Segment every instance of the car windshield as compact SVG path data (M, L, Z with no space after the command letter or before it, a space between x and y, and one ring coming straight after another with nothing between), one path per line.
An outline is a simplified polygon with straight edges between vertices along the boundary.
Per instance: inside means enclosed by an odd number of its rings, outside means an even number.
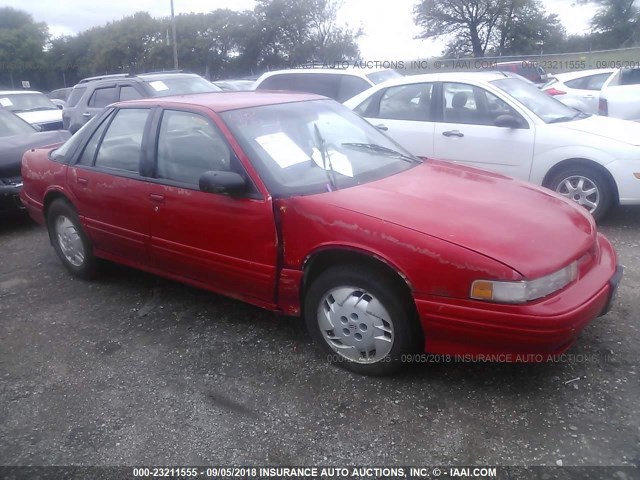
M201 77L197 76L190 76L188 77L161 78L145 79L145 80L151 88L152 95L160 97L175 95L181 95L195 93L199 93L218 92L223 90Z
M0 106L15 113L19 113L26 112L44 110L55 110L57 108L46 95L38 92L29 93L0 94Z
M272 195L276 197L311 194L348 188L402 172L421 162L349 109L331 100L317 100L255 107L224 112L222 117L251 160Z
M9 111L0 108L0 137L5 137L17 135L22 135L33 134L36 130L29 124Z
M390 70L386 70L370 73L365 76L374 84L378 84L391 79L402 77L403 75L394 70L388 69Z
M492 84L523 105L546 123L557 123L569 121L577 119L585 115L567 106L553 97L530 84L515 78L506 78L492 81Z

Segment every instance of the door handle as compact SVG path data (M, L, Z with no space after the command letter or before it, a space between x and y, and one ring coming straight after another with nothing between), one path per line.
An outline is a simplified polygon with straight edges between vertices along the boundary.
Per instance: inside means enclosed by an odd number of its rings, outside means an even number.
M161 204L164 203L164 197L163 195L155 194L149 194L149 197L152 202L157 204Z
M79 185L86 186L88 185L88 179L81 177L77 177L76 180Z
M82 116L85 117L91 117L91 113L85 112L87 113L83 113Z
M448 137L456 137L460 138L464 137L464 134L457 130L454 130L450 131L446 131L442 133L443 136Z
M389 130L387 126L383 124L378 124L380 125L376 125L376 128L382 131L387 131Z

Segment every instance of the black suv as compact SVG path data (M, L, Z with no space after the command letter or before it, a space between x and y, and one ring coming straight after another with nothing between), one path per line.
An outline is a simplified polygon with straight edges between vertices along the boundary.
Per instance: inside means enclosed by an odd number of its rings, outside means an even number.
M222 90L198 75L180 72L160 72L135 75L125 74L120 74L91 77L83 79L75 86L69 95L63 111L63 126L73 134L83 126L88 120L101 111L109 104L120 101L194 93L217 92Z

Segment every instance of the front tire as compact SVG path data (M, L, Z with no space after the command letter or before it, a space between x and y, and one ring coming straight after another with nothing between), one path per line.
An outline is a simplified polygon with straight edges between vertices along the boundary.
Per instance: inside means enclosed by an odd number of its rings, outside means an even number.
M355 266L332 267L321 274L312 284L306 294L304 304L304 315L307 327L315 342L322 348L330 362L357 373L367 375L388 375L397 371L402 365L404 355L416 352L422 343L422 332L415 313L415 308L404 291L387 277L387 273L374 269Z
M603 218L614 203L614 192L608 180L599 172L593 168L585 167L574 167L564 169L555 174L549 181L549 188L571 200L589 211L596 221L600 220Z
M75 276L82 279L90 279L96 274L97 261L92 252L92 246L90 241L83 230L77 214L71 205L66 200L58 199L52 202L47 213L47 224L51 241L58 256L66 268Z

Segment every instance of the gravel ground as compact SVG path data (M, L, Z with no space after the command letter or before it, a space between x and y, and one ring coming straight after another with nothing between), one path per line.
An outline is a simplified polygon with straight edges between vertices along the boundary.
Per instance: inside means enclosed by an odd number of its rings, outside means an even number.
M312 344L300 321L281 317L241 303L123 267L108 265L99 279L91 283L75 280L66 272L49 245L45 230L24 219L1 219L0 228L0 465L201 465L224 464L253 465L484 465L640 465L639 299L640 277L640 208L621 209L600 227L614 243L626 271L613 312L589 325L565 362L533 365L450 363L421 364L393 378L365 378L330 366Z

